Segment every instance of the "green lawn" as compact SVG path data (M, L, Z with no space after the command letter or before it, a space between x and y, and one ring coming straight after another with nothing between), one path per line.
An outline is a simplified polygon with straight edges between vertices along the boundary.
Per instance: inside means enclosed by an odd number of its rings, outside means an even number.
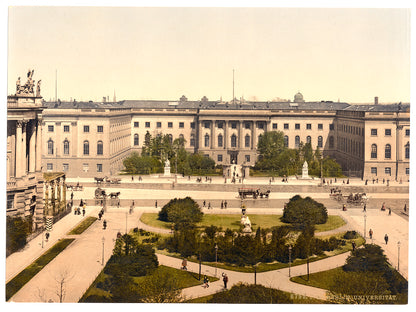
M8 300L39 272L51 261L71 243L75 239L62 239L54 245L41 256L32 263L16 276L12 280L6 284L6 301Z
M67 235L77 235L81 234L98 219L90 216L85 219L79 224L69 232L68 231Z
M240 225L240 214L204 214L202 221L197 224L198 226L203 227L214 225L218 227L222 227L224 229L229 228L235 230L239 229ZM280 222L281 215L263 215L265 214L258 215L254 214L249 216L254 231L259 227L264 228L269 228L276 226L287 225L281 221ZM150 226L160 228L171 229L172 224L171 223L158 220L158 213L143 213L141 217L142 222ZM332 215L328 217L328 221L324 224L316 225L316 232L329 231L342 226L346 223L341 217Z

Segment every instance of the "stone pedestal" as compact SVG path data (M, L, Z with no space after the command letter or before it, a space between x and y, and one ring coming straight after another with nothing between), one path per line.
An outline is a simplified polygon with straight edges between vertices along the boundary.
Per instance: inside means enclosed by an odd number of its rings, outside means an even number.
M308 165L306 161L305 161L303 165L302 172L302 179L307 179L309 178L308 171Z
M166 167L165 165L164 170L164 176L169 176L170 177L171 176L170 167L171 166Z

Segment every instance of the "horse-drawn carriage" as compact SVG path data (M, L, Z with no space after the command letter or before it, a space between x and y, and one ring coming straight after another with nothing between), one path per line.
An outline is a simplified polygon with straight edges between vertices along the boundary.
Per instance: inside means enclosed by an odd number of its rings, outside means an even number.
M75 185L66 184L67 189L73 191L81 191L83 190L83 186L78 183Z
M111 199L115 199L119 197L120 193L121 192L112 192L108 195Z
M121 180L122 179L116 178L109 178L106 176L104 177L94 177L95 182L97 185L103 183L116 184L120 184Z
M98 188L95 191L95 199L102 199L106 197L106 191L104 189Z
M358 193L354 194L350 193L347 198L347 203L357 205L365 204L367 202L368 198L366 194L367 193Z
M243 199L249 196L251 196L254 198L252 199L257 199L258 197L263 198L268 198L270 193L270 190L264 191L260 191L260 189L246 188L239 188L238 191L239 197Z

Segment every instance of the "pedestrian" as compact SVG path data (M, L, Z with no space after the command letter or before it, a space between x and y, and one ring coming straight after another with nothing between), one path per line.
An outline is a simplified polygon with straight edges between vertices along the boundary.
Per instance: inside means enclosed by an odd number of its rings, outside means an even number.
M368 179L366 179L365 184L366 185L368 185Z
M224 286L224 289L227 289L228 278L227 274L223 272L222 274Z
M389 239L387 234L385 234L384 239L387 246L388 240Z
M352 247L352 251L355 251L356 247L356 245L354 241L351 243Z
M86 213L85 207L85 205L82 210L83 216L85 216L85 211Z
M345 211L347 210L346 205L344 203L343 206L342 210Z
M155 207L157 210L157 199L155 202Z
M389 178L387 181L387 187L389 187Z
M225 202L221 201L221 209L225 208L224 207L224 203Z
M209 201L208 205L208 209L211 209L211 205Z
M135 204L134 199L132 202L132 206L134 209Z
M134 180L134 176L132 176L131 179L132 183Z
M373 232L371 228L369 231L369 236L371 240L373 236Z
M120 199L118 199L117 206L117 208L120 208Z
M72 191L71 192L71 200L73 200L74 195Z
M383 185L385 182L385 178L383 178Z
M207 276L205 275L203 280L205 288L208 288L209 286L209 281Z
M364 212L366 212L366 204L364 204L363 211Z
M100 221L102 216L101 212L100 211L98 215L99 219Z
M391 213L391 208L389 206L389 212L388 214L390 217Z
M48 232L46 232L45 236L46 240L47 243L50 235L50 233Z
M347 184L349 184L349 179L348 177L346 185Z
M203 207L205 207L206 203L205 199L203 202Z
M224 207L226 210L227 206L227 201L225 199L224 203Z
M385 211L385 203L383 202L381 209L383 211Z
M81 199L80 202L79 206L83 206L83 199Z
M180 269L187 270L187 261L185 257L182 262L182 268Z
M407 204L405 204L404 207L404 212L408 211L407 210Z
M103 222L103 229L105 230L107 226L107 222L105 219Z

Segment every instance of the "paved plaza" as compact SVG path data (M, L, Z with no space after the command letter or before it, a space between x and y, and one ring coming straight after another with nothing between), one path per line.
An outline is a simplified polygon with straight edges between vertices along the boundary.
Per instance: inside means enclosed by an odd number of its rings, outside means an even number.
M170 185L174 179L159 179L155 177L144 177L141 187L134 187L138 182L132 182L131 177L125 177L120 185L103 188L107 190L117 189L121 191L121 208L109 206L103 218L109 223L107 229L103 230L101 221L97 221L80 235L67 235L68 231L81 222L84 217L70 213L55 224L48 242L43 241L41 236L33 238L24 249L9 256L6 260L6 283L31 263L61 238L70 237L77 238L71 244L36 275L19 291L9 301L22 302L57 301L57 282L64 276L68 278L64 302L77 302L103 268L102 261L107 262L111 255L117 233L125 233L135 227L162 232L166 230L152 228L138 221L143 212L157 212L165 202L174 197L190 196L200 203L204 200L220 201L225 200L230 201L229 208L221 209L215 204L211 210L203 209L204 213L235 213L237 218L241 211L236 191L215 191L199 190L205 185L179 178L175 189L154 189L150 187L157 183ZM366 231L367 241L382 246L391 264L397 268L400 257L400 272L404 277L408 278L408 217L403 214L399 205L394 202L406 202L408 208L408 184L391 183L390 187L401 188L403 192L381 192L386 186L368 186L381 188L379 193L369 193L370 198L365 214L360 207L349 207L347 211L342 211L338 203L328 199L328 192L323 192L321 187L317 186L318 181L304 181L292 180L289 185L301 188L305 186L316 187L317 191L298 192L303 196L310 196L320 201L321 198L332 205L327 205L329 214L342 216L348 224L339 230L355 229L363 235ZM257 274L257 283L287 291L320 299L325 299L325 290L289 282L288 268L279 270ZM270 198L258 201L259 205L248 209L248 214L282 214L283 203L297 192L272 192ZM349 253L310 263L310 273L326 270L343 265ZM221 280L210 284L210 288L196 286L184 289L182 293L187 299L207 295L223 289ZM74 192L74 207L81 198L92 202L95 186L90 179L74 179L68 183L79 182L86 185L83 191ZM239 282L254 283L254 274L230 271L226 271L229 277L229 287ZM180 268L180 259L158 255L160 264ZM246 181L246 185L271 185L266 177ZM291 268L292 276L306 274L305 264ZM388 211L380 211L379 200L394 207L392 215L388 215ZM86 215L96 216L101 207L88 205ZM215 267L202 265L202 274L215 275ZM350 180L349 187L365 187L362 180ZM222 178L214 178L211 185L222 186L224 182ZM189 271L199 272L198 264L189 262ZM136 201L133 214L127 213L132 200ZM368 240L368 232L370 228L374 231L373 241ZM384 234L389 236L388 245L384 241ZM158 200L158 210L152 203ZM218 269L217 276L225 271ZM140 205L143 200L148 205ZM285 185L279 181L275 183ZM244 202L255 201L251 199Z

